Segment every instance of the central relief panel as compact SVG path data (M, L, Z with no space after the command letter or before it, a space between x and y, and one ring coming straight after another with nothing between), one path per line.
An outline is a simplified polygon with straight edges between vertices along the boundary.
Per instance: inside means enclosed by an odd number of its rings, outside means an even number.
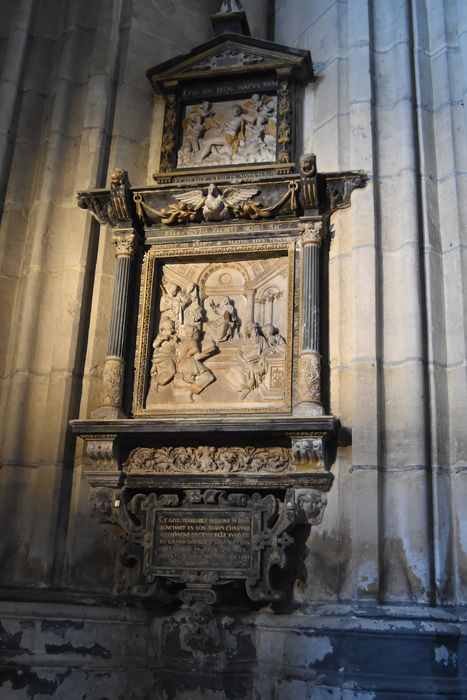
M199 256L185 249L166 250L151 249L146 256L140 308L139 341L140 355L137 359L135 414L158 414L196 412L219 412L290 411L291 381L293 272L294 266L293 245L275 244L263 248L262 253L253 253L240 245L230 254L205 250Z

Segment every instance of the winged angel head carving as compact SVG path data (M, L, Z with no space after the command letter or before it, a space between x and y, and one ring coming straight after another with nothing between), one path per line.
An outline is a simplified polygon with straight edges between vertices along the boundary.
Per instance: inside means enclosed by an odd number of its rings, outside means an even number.
M166 225L179 224L201 221L221 221L231 218L263 218L272 216L272 208L263 208L262 204L252 200L260 191L255 188L248 187L242 188L225 188L222 193L215 184L211 183L207 189L195 189L174 196L178 203L170 204L168 209L156 210L150 210L161 218L162 223Z

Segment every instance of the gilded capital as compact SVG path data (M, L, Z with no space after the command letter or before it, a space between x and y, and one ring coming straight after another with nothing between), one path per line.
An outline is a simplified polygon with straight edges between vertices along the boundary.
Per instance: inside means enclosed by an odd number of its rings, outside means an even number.
M136 246L136 235L133 233L126 233L124 234L114 234L112 237L112 243L115 247L116 253L116 257L126 257L133 258L135 252Z
M301 239L303 244L311 244L315 245L320 246L323 238L324 233L322 221L317 221L313 222L300 223L299 230L301 235Z

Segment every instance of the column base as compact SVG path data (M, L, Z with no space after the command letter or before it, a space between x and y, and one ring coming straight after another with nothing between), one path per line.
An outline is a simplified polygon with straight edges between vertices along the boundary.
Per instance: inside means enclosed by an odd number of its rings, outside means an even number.
M108 419L112 420L117 419L127 419L128 417L122 409L118 407L110 406L101 406L91 412L91 418L104 419Z
M321 403L315 402L303 402L295 406L293 411L294 415L302 417L311 416L315 416L324 415L324 409Z

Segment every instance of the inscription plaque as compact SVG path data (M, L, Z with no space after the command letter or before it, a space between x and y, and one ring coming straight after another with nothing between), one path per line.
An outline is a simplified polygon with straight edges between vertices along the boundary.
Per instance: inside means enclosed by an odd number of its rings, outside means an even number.
M153 568L214 569L220 572L236 570L239 574L248 572L251 566L252 514L247 512L229 511L224 510L200 511L195 510L187 511L166 509L156 514Z

